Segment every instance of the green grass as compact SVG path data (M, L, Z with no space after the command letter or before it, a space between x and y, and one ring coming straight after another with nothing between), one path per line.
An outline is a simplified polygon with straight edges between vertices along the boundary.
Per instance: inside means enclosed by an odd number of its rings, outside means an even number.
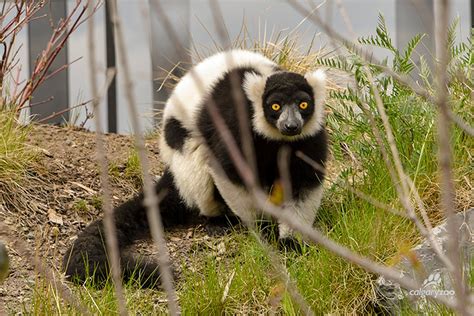
M35 156L32 149L26 146L25 141L29 131L27 127L22 126L18 123L14 111L7 110L5 111L0 111L0 181L13 180L19 180L27 172L28 166L34 159Z
M27 194L24 188L24 184L26 180L31 166L35 161L37 154L32 148L26 145L26 139L30 129L19 124L16 116L13 110L5 109L0 112L0 201L8 203L10 206L29 209L26 204Z
M139 188L143 183L141 167L139 158L138 153L136 149L131 149L128 155L127 159L123 165L120 165L114 162L109 164L109 175L115 178L120 179L124 179L133 182Z
M72 207L76 212L83 213L87 213L89 210L89 206L87 201L83 199L78 199L80 200L76 200L73 204Z

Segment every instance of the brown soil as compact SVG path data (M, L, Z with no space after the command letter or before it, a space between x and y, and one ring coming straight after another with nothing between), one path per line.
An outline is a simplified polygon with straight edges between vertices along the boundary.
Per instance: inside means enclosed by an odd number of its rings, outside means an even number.
M31 258L20 255L21 251L12 246L14 240L22 242L31 255L35 255L50 268L52 273L58 277L63 255L79 231L102 214L101 203L101 193L98 168L96 161L95 134L82 130L43 125L34 125L27 143L39 153L36 165L31 168L30 180L24 184L28 202L16 206L11 204L4 210L0 202L0 221L7 225L10 232L6 242L10 255L10 275L0 287L0 306L4 306L8 312L20 313L23 305L27 306L31 298L37 276ZM114 206L128 199L138 191L140 184L139 178L128 175L126 171L126 163L133 149L133 137L111 134L105 136L108 162L115 167L110 179ZM168 234L168 244L174 260L186 258L186 252L190 251L192 240L208 238L201 227L176 229ZM152 174L159 177L162 166L159 160L157 136L146 139L146 147L148 151ZM140 252L155 253L155 249L148 244L139 246Z

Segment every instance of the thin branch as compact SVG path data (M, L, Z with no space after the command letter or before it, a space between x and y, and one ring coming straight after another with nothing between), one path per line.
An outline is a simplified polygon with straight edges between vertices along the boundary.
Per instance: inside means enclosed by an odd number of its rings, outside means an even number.
M447 218L447 228L449 235L447 253L451 259L455 268L452 272L453 284L456 295L456 310L462 315L469 315L470 306L471 306L465 278L463 274L463 263L461 259L461 252L459 239L460 235L459 224L456 215L456 209L454 201L455 197L455 191L452 174L452 151L450 142L451 130L451 122L449 113L448 96L448 81L447 66L449 62L449 57L447 49L448 37L448 22L450 10L450 0L440 0L435 2L436 26L435 36L437 64L437 74L436 78L437 94L436 102L438 110L438 156L441 185L441 206Z
M244 93L240 86L240 80L236 72L232 72L230 76L231 89L232 96L236 107L237 117L239 124L240 137L244 155L251 169L255 172L257 171L257 167L254 149L253 139L248 118L248 110L246 105ZM223 16L218 3L217 0L210 0L210 5L213 16L214 24L221 42L225 49L231 49L232 44L225 30ZM226 63L231 70L234 63L231 54L226 54Z
M273 247L266 242L262 237L255 229L250 229L251 233L257 240L262 248L268 256L274 271L278 274L278 276L284 283L288 292L291 296L294 301L300 308L303 315L311 316L314 315L310 307L305 299L299 291L296 282L292 280L290 275L285 265L281 261L278 256Z
M109 260L110 269L118 303L119 315L128 315L122 283L121 274L121 266L117 233L115 224L109 180L108 175L108 164L106 156L106 151L103 138L102 113L100 103L96 73L97 67L95 52L94 25L94 20L92 16L88 22L88 48L90 56L89 70L90 74L90 81L93 98L93 106L95 114L94 116L96 132L96 151L98 156L98 160L100 168L100 178L103 195L104 223L107 251L110 256ZM88 7L89 15L93 13L92 3L90 1Z
M119 60L122 66L125 91L135 138L135 143L140 160L144 185L144 203L147 209L147 215L152 237L159 251L158 259L162 283L167 295L169 312L172 315L177 315L181 312L178 305L177 298L173 283L173 277L171 272L169 256L164 235L164 231L158 204L159 201L153 185L153 181L149 173L150 169L143 136L141 131L141 127L139 122L135 97L132 88L132 84L130 72L122 29L120 21L118 17L117 0L108 0L111 10L111 15L114 26L116 36Z
M391 125L388 118L383 101L380 95L380 92L374 82L374 79L370 69L366 68L366 72L370 87L374 96L377 109L383 124L386 136L394 163L398 178L392 174L392 181L396 188L400 200L408 215L415 224L422 235L427 238L438 257L443 263L449 271L453 271L454 267L450 259L443 252L431 229L427 229L417 216L413 205L409 199L410 194L408 189L407 182L411 182L411 180L404 170ZM418 199L420 211L425 215L424 206L420 199ZM373 117L372 117L371 124L373 131L378 130L377 126ZM384 158L388 168L390 161L389 157ZM381 150L384 146L379 139L378 143ZM370 116L372 116L370 110L364 112ZM418 192L414 189L415 194L418 196ZM425 223L429 222L429 220L425 220ZM428 219L426 215L424 219ZM380 133L378 137L381 137Z
M48 116L41 119L42 120L37 121L37 123L43 123L51 119L68 112L76 108L78 108L86 105L94 101L93 100L93 99L86 101L67 108L58 112L54 112ZM44 102L43 100L42 104Z
M387 211L395 215L400 216L405 218L409 217L405 213L386 204L377 200L374 198L364 193L359 190L352 187L348 184L342 184L343 187L356 195L360 198L367 201L371 204L376 207ZM308 164L314 169L322 172L326 172L323 166L312 159L300 151L299 150L296 154L297 158L298 157ZM339 183L332 182L333 184L341 186Z
M238 164L248 170L249 181L254 182L258 180L252 175L256 174L256 163L254 150L245 99L243 92L240 88L239 78L235 74L230 77L231 82L232 96L234 100L238 117L241 134L241 141L247 158L246 163L237 146L236 142L219 112L214 100L212 98L206 102L207 109L215 125L219 125L219 129L221 137L226 139L226 144L231 144L228 151L232 151L231 156L234 164ZM155 1L158 16L169 36L175 46L177 55L183 50L182 46L168 18L164 12L159 1ZM288 290L290 294L305 313L310 315L311 311L303 297L298 291L297 287L293 285L293 282L288 274L282 271L277 271L288 286ZM215 2L211 2L216 26L220 31L222 41L225 42L227 38L222 26L223 21L218 4ZM191 74L194 81L199 90L203 92L202 80L191 68ZM230 55L226 60L227 65L231 68L234 62ZM245 223L250 230L253 230L253 223ZM276 270L278 267L277 260L272 261ZM271 252L267 252L271 259L273 257ZM225 43L224 46L229 46L231 43ZM182 103L177 106L183 107Z

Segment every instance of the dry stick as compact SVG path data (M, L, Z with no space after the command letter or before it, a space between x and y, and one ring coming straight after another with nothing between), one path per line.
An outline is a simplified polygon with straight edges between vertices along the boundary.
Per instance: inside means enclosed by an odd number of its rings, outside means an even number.
M86 105L94 101L93 99L86 101L67 108L58 112L53 112L52 114L37 121L37 123L43 123L48 120L56 117L60 115L70 111L76 108L78 108ZM29 105L28 107L30 107Z
M308 239L321 245L337 255L351 262L360 266L370 272L375 273L400 284L403 288L417 290L422 285L407 277L402 276L400 271L384 266L358 254L326 237L322 233L310 226L294 221L293 217L285 212L280 208L268 203L266 194L256 185L255 177L251 169L245 161L222 117L218 111L214 101L211 97L205 105L210 114L216 128L221 137L233 163L246 186L249 192L257 203L261 210L269 214L287 225L291 228L303 234ZM179 41L169 21L163 13L159 1L155 0L158 9L157 12L158 17L175 46L178 54L180 46ZM427 296L429 299L439 302L453 309L455 305L444 297ZM197 87L200 91L204 91L202 83L196 73L191 68L190 73ZM226 173L221 173L223 177Z
M45 279L57 289L60 296L72 306L79 310L81 314L88 315L93 315L86 306L82 305L81 300L76 297L66 285L59 281L52 269L43 263L44 259L39 258L30 250L28 245L18 236L12 237L14 235L7 225L0 223L0 237L5 238L10 243L11 247L20 254L23 258L27 258L31 260L36 271L40 273Z
M466 284L463 274L463 265L460 257L461 253L459 241L459 226L457 222L454 199L455 197L455 191L452 174L452 153L450 141L451 132L450 127L450 119L448 101L448 84L447 67L449 60L447 49L448 38L448 23L450 8L450 1L446 0L435 1L436 26L435 39L437 61L438 59L436 82L438 94L437 93L438 123L438 152L439 168L441 184L441 206L444 211L447 218L447 227L450 237L448 241L447 253L451 259L455 268L452 273L454 289L456 293L456 299L457 311L463 315L469 315L472 309Z
M414 190L415 194L415 198L419 207L422 217L427 229L420 223L412 206L407 199L408 197L407 182L412 183L410 178L404 173L396 146L391 128L383 106L383 103L378 90L374 83L372 75L369 70L367 73L373 93L374 93L377 107L382 119L388 137L388 141L394 158L395 166L402 184L399 188L397 182L393 181L397 187L397 191L403 190L402 195L399 194L402 202L409 213L409 217L413 220L420 231L427 238L440 259L451 273L454 269L454 266L445 254L441 250L432 232L432 227L426 212L426 210L417 190ZM463 120L458 120L458 124L463 124ZM463 129L470 133L466 125ZM449 115L453 113L448 111ZM347 24L349 28L351 24ZM415 186L411 186L413 190Z
M65 44L71 34L80 24L82 18L87 8L84 6L69 31L63 29L68 25L65 23L60 25L55 31L42 55L38 60L32 73L31 79L27 83L18 96L15 96L15 99L21 97L17 107L18 112L22 108L25 103L30 99L31 95L44 80L44 78L47 74L47 71ZM82 0L77 2L72 11L66 20L68 21L80 6ZM62 41L51 51L57 39L61 37L58 34L62 35ZM48 55L44 56L45 51Z
M244 155L254 175L257 170L256 158L254 150L253 138L249 121L247 105L245 101L245 97L243 92L240 88L240 82L236 73L231 73L230 79L231 83L232 95L236 107L239 124L239 130L241 134L241 142ZM295 283L291 278L288 272L271 247L265 242L252 225L247 225L267 253L275 270L286 285L289 293L305 315L313 315L311 309L306 301L299 291ZM210 0L211 9L215 26L221 42L226 49L232 47L228 35L225 31L224 23L222 13L218 2L214 0ZM291 185L287 163L289 151L285 149L281 154L280 165L282 172L285 200L291 198ZM233 68L234 61L231 54L226 54L226 63L229 68Z
M38 123L42 123L48 120L64 113L80 107L85 106L90 103L94 101L94 99L89 99L91 100L85 101L58 112L54 112L50 115L36 122ZM97 99L97 100L101 100L102 99L109 88L109 87L112 82L112 80L115 75L115 70L111 68L109 68L106 73L106 82L105 86L104 91L98 94ZM31 104L26 107L28 107L35 106L39 104ZM43 102L47 102L51 100L45 100L47 101L41 101Z
M232 72L230 76L231 89L232 96L235 103L238 118L241 141L244 155L251 169L255 172L257 171L257 167L252 134L249 122L247 105L243 91L240 87L240 80L238 76L235 72ZM210 5L213 16L214 24L221 42L226 49L230 49L232 45L230 39L225 31L224 23L222 13L219 5L216 0L210 0ZM233 58L231 54L226 54L226 63L229 68L232 69L234 64Z
M250 232L256 239L262 247L262 248L268 256L273 269L284 283L286 288L286 289L294 301L300 308L302 313L309 316L314 315L309 304L307 302L303 296L299 291L296 283L291 277L284 264L280 260L278 255L273 248L269 245L267 241L262 238L261 234L259 234L255 228L255 223L244 221L245 226L249 229ZM211 154L211 161L216 163L213 167L216 173L223 177L228 181L230 181L225 173L221 167L217 162Z
M366 62L374 64L384 72L425 99L434 104L436 103L436 99L424 88L419 85L408 76L399 74L387 66L383 65L379 60L374 57L372 52L362 48L357 44L343 36L325 23L319 16L311 13L311 11L306 8L295 0L287 0L292 7L315 24L322 28L325 33L332 39L345 45L351 45L352 50L356 51L359 56ZM474 128L469 126L463 119L448 109L448 114L458 125L465 133L471 136L474 136Z
M408 194L403 193L403 189L398 180L397 175L394 170L389 156L383 142L383 138L377 125L374 117L370 110L366 104L360 104L359 106L368 118L378 146L379 146L381 153L396 191L402 205L406 211L408 216L416 226L423 237L427 239L438 257L448 269L452 269L452 264L448 257L443 252L432 231L427 229L420 221L411 203L408 199ZM403 183L403 179L399 181Z
M229 153L231 160L238 170L246 170L241 175L245 183L255 183L255 179L254 174L251 169L245 161L238 148L236 141L219 112L216 104L213 98L209 98L204 104L211 117L212 120L217 129L220 133L221 138L224 142ZM156 12L158 17L175 47L176 53L182 57L182 46L175 31L166 15L164 13L159 0L155 0L157 10ZM201 93L205 91L202 81L192 67L189 72L197 88ZM183 106L179 100L175 100L179 103L178 106Z
M433 229L430 219L428 218L427 211L425 207L424 202L422 201L417 189L413 181L412 181L410 177L406 177L405 179L407 182L410 188L410 192L413 192L414 194L415 199L420 210L420 214L421 214L426 227L427 227L428 231L432 231Z
M343 4L341 0L336 0L335 2L340 14L343 19L344 23L349 34L351 34L351 37L355 38L356 35L354 31L353 26L350 19L345 6Z
M378 89L375 85L373 77L370 70L366 69L366 73L369 81L370 87L374 95L376 106L384 127L392 157L393 157L395 169L399 179L391 172L392 181L397 191L398 196L408 215L415 224L422 235L427 238L438 257L450 272L454 271L454 266L451 260L443 252L431 229L432 227L423 204L417 190L412 190L417 197L416 201L419 202L419 210L425 223L423 225L416 214L413 204L409 199L410 194L406 183L412 181L404 171L401 161L399 152L396 145L395 138ZM375 119L369 109L366 108L365 113L369 116L373 132L376 133L377 142L384 156L387 167L391 164L382 141L382 137L375 122Z
M273 267L279 278L283 281L288 292L291 296L294 301L300 307L302 314L310 316L315 315L311 309L307 302L303 296L299 291L297 285L295 281L291 279L290 275L286 267L279 258L278 254L270 244L262 238L261 234L260 234L254 229L251 230L252 235L256 238L259 243L268 256Z
M277 164L282 183L281 183L283 190L283 195L284 193L283 200L285 202L291 200L292 196L292 189L291 176L289 168L289 163L291 155L291 150L287 147L283 147L278 151L277 158ZM327 171L323 171L324 174Z
M150 169L143 136L141 132L141 128L138 117L135 97L132 88L132 84L124 40L120 21L118 17L117 4L117 0L108 0L110 5L112 21L114 26L120 63L122 66L125 90L131 117L131 121L134 132L136 145L141 164L144 184L144 205L146 206L149 225L153 239L159 251L158 259L162 283L167 295L169 312L172 315L178 315L180 312L174 287L172 273L171 273L169 256L164 235L164 231L158 204L158 198L153 185L153 181L149 173Z
M387 134L387 138L398 176L398 178L393 169L391 161L383 143L382 138L374 118L367 105L358 104L369 119L370 123L393 183L397 191L397 194L409 217L415 224L423 236L427 239L437 255L450 272L453 270L453 266L448 257L442 252L441 248L432 231L432 226L427 215L426 210L417 190L413 190L414 194L422 216L425 226L421 223L417 216L412 204L408 199L409 195L406 182L412 181L405 173L401 162L400 155L396 146L395 140L378 88L375 86L373 77L368 66L366 71L369 81L370 87L374 94L377 108L380 115ZM341 5L341 15L345 18L345 22L351 36L355 37L349 18ZM331 41L335 40L331 35Z
M371 204L376 207L387 211L395 215L400 216L405 218L409 218L405 213L400 210L394 208L364 193L359 190L352 187L347 184L344 184L343 187L356 195L360 198L367 201ZM296 156L301 159L308 164L314 169L324 172L324 167L320 164L311 158L300 151L296 151ZM340 184L336 182L331 182L334 184L340 186Z
M309 240L319 244L344 259L350 262L358 265L368 271L385 277L390 280L396 282L406 289L411 289L415 290L420 288L421 284L408 277L404 276L401 272L397 270L378 263L372 260L358 254L325 236L318 230L308 225L293 220L292 214L286 210L283 210L279 207L272 205L267 201L265 193L254 187L250 192L253 196L261 209L282 222L287 224L291 228L300 233ZM431 300L441 303L450 308L454 308L455 304L444 297L426 296Z
M299 306L305 315L314 315L308 303L299 291L295 281L291 277L284 264L281 263L273 248L254 231L253 230L254 235L259 236L259 241L264 250L266 251L271 261L272 265L286 285L288 291L292 298ZM292 198L292 193L291 176L289 166L291 152L288 147L282 147L278 153L277 161L280 177L281 184L283 189L283 205ZM277 203L280 202L277 198Z
M102 122L102 112L100 106L100 101L97 86L97 78L95 73L97 69L97 65L95 53L94 24L94 18L90 17L88 23L88 48L90 56L89 70L90 72L90 80L93 98L92 102L95 114L94 118L96 131L96 151L98 156L98 160L100 168L100 178L103 195L103 199L104 203L103 207L104 211L104 223L107 251L109 255L109 264L115 291L118 303L119 315L128 315L121 277L121 267L118 240L117 239L117 233L114 218L110 186L108 175L108 164L105 152L106 151L102 135L103 131ZM89 13L92 14L92 3L89 2L88 7Z
M67 30L67 27L71 21L72 17L79 8L83 0L77 0L76 3L71 12L55 31L48 44L45 50L46 54L39 58L30 79L22 90L18 96L14 96L15 101L20 97L20 101L18 102L17 111L20 111L21 109L30 98L32 94L43 81L47 74L47 70L51 67L52 63L66 43L72 33L86 20L91 17L89 16L83 17L87 9L87 5L83 6L78 15L74 20L69 30ZM94 13L97 9L99 4L94 7ZM60 42L56 44L57 40Z

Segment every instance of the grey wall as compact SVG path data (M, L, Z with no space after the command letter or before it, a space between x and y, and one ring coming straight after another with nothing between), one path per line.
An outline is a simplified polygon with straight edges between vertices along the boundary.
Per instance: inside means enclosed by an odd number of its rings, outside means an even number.
M68 70L65 69L48 79L40 85L33 95L31 103L42 103L31 108L30 113L36 121L47 117L54 113L68 108L69 104L68 99ZM37 18L47 14L48 18L38 18L32 21L29 25L29 64L30 73L32 72L36 61L46 46L51 37L54 28L58 23L66 14L66 3L61 0L53 0L50 4L45 6L36 14ZM58 55L45 75L49 75L67 63L67 44ZM48 123L55 124L59 124L68 119L69 113L65 113L45 121ZM52 98L52 100L46 101Z

